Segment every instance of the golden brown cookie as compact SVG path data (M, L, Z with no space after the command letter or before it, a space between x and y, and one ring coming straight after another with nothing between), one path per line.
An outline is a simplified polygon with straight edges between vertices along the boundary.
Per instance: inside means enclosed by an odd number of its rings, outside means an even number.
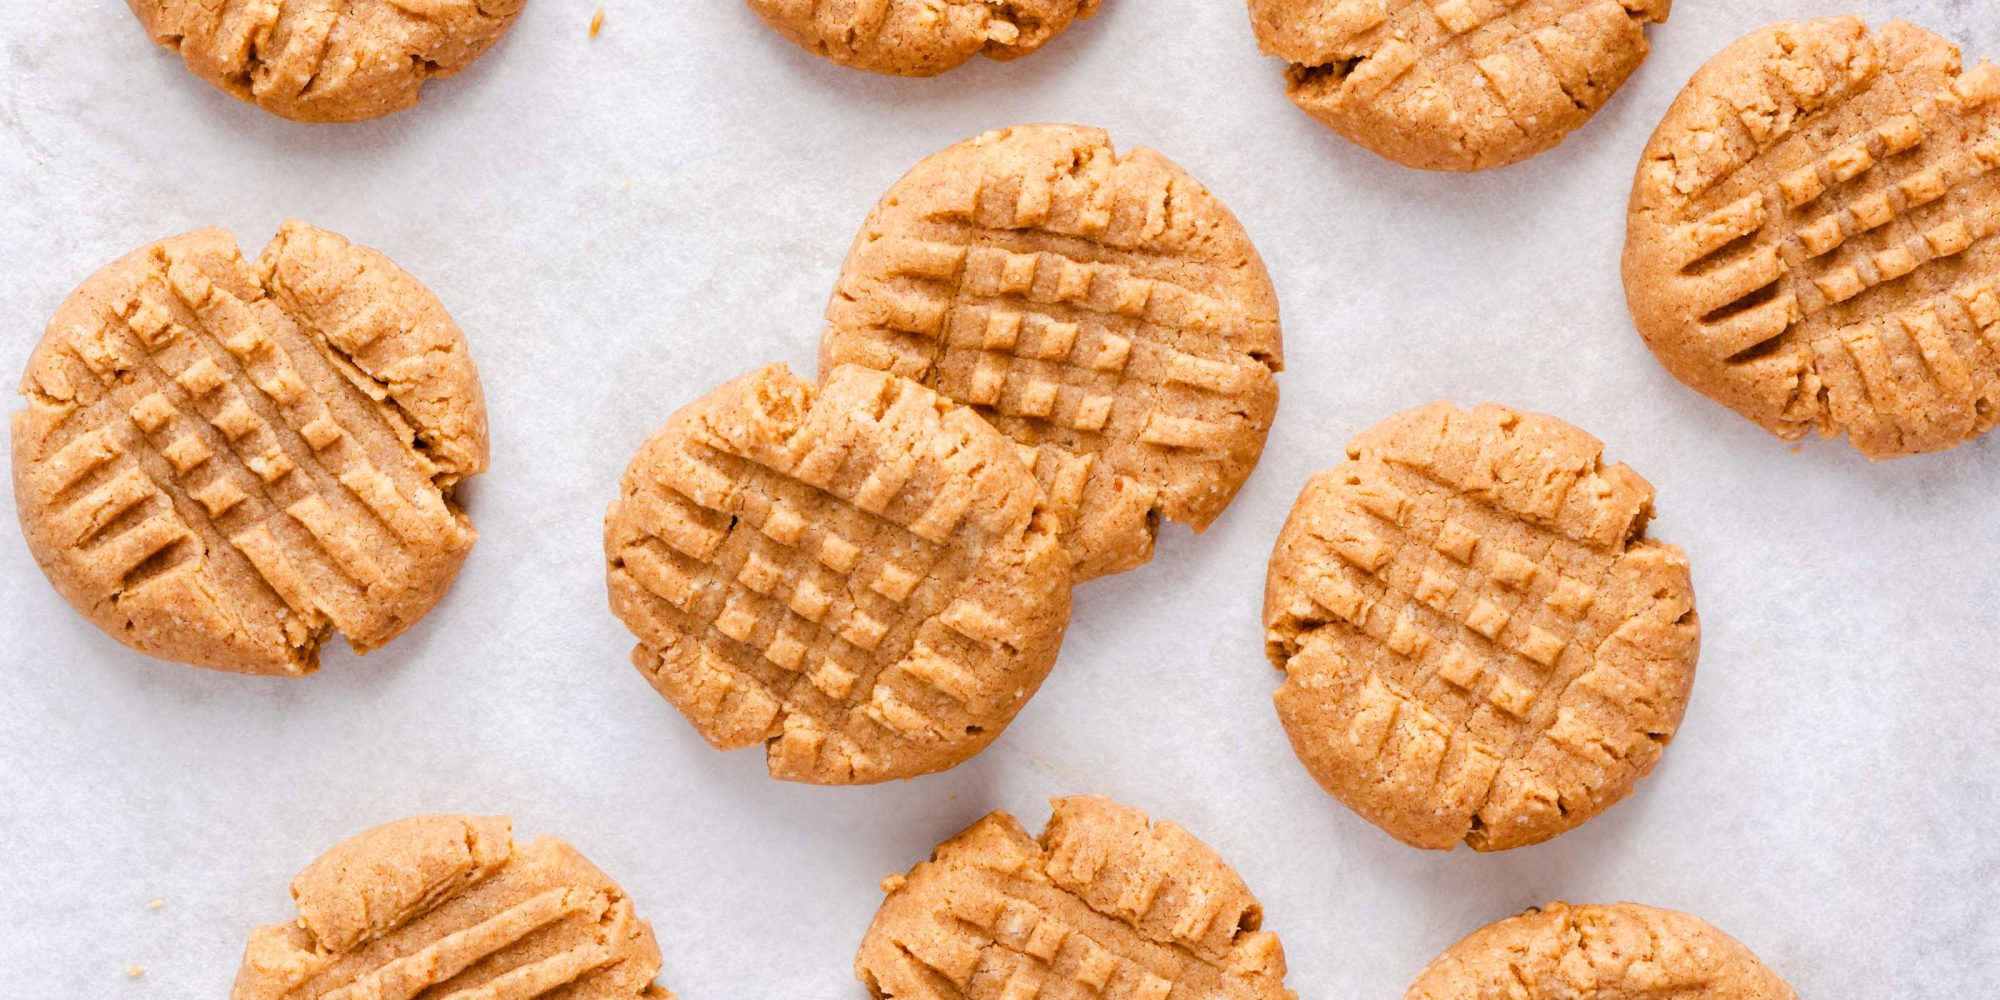
M1039 124L989 132L928 157L897 182L870 214L850 251L829 307L820 368L850 363L896 372L968 405L1025 448L1052 508L1062 519L1079 580L1130 569L1149 560L1162 516L1202 530L1223 511L1256 464L1275 410L1282 349L1275 295L1262 262L1238 222L1209 191L1162 155L1142 147L1117 156L1102 130Z
M480 384L461 333L433 294L386 257L323 230L288 221L255 262L245 261L228 231L208 229L167 239L127 255L86 280L59 308L31 359L20 389L28 404L12 421L17 510L31 551L63 598L114 638L148 655L234 672L298 675L316 669L319 646L338 630L358 653L383 645L421 618L447 590L477 536L452 499L456 483L487 468L486 422Z
M1276 934L1260 930L1263 909L1238 876L1214 851L1173 822L1152 822L1139 810L1097 796L1054 799L1052 815L1038 843L1007 813L995 811L936 848L928 861L883 881L886 897L856 954L856 974L876 997L904 1000L1096 1000L1101 997L1168 1000L1295 1000L1284 984L1285 955Z
M752 10L771 27L800 47L843 66L896 76L929 77L951 70L980 55L1003 62L1031 54L1074 21L1093 16L1102 0L837 0L747 0Z
M1340 135L1397 163L1430 170L1471 171L1507 166L1549 150L1590 119L1612 96L1649 53L1645 25L1667 20L1672 0L1248 0L1252 23L1262 51L1287 60L1287 92L1296 105Z
M634 456L606 518L605 551L612 609L638 637L633 664L718 749L764 744L773 777L824 784L863 784L952 768L988 745L1035 692L1055 660L1070 611L1067 560L1031 476L1011 444L972 413L913 383L864 368L837 368L819 390L775 364L734 380L674 414Z
M451 76L467 67L508 30L526 0L193 0L126 0L155 43L177 52L192 72L235 97L277 115L300 122L351 122L374 118L417 105L421 86L430 79Z
M1703 920L1687 914L1629 903L1602 906L1577 906L1557 901L1484 927L1446 950L1419 975L1404 1000L1651 1000L1797 1000L1789 986L1739 942Z
M1899 21L1871 31L1858 16L1770 25L1733 44L1697 72L1654 134L1640 165L1631 199L1624 273L1631 314L1650 347L1677 378L1783 438L1846 434L1853 447L1876 459L1947 449L2000 423L2000 208L2000 68L1986 61L1963 73L1958 49L1941 37Z
M1274 700L1297 754L1323 787L1355 811L1407 844L1446 850L1462 839L1480 851L1537 843L1577 826L1624 796L1651 769L1682 719L1694 673L1699 633L1686 559L1680 550L1644 536L1655 495L1650 485L1624 465L1604 465L1601 442L1557 419L1489 404L1468 413L1441 402L1395 416L1349 442L1346 462L1310 479L1286 523L1271 558L1264 609L1268 656L1287 675Z
M555 997L595 1000L672 1000L672 995L653 983L662 961L652 930L619 887L566 842L549 836L516 846L506 817L425 814L377 826L339 843L303 870L290 885L299 917L253 931L230 1000L412 1000L418 996L455 1000Z

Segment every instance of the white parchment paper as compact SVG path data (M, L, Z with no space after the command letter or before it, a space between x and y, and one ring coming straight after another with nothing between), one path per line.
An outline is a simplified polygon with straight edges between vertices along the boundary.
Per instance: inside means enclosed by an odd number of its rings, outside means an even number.
M384 250L436 291L468 332L490 403L494 468L468 490L481 539L455 589L420 627L365 660L336 647L306 681L238 678L147 661L100 635L57 599L12 529L0 533L0 998L224 997L250 927L291 916L286 881L325 846L363 827L418 811L509 812L520 834L561 833L622 882L660 933L668 984L687 998L860 998L850 957L880 898L876 884L988 809L1007 808L1038 829L1052 794L1105 793L1182 823L1230 858L1266 905L1302 997L1394 998L1436 952L1483 923L1548 899L1641 901L1697 912L1742 938L1810 997L1991 997L2000 982L2000 664L2000 441L1874 466L1839 442L1790 447L1670 380L1630 328L1616 271L1630 174L1650 130L1694 68L1740 34L1772 19L1863 10L1922 22L1978 53L2000 54L2000 6L1988 0L1681 0L1641 72L1594 122L1551 155L1469 178L1405 171L1339 140L1286 102L1277 62L1258 56L1240 0L1115 0L1034 57L911 82L845 71L793 49L732 0L608 0L602 35L586 37L593 0L533 0L510 36L462 77L430 86L421 109L362 126L299 126L264 115L197 82L114 2L0 0L0 367L12 379L60 298L97 267L149 240L209 224L230 225L253 254L285 216L303 218ZM599 525L628 455L670 411L724 379L774 359L812 373L820 311L850 237L880 192L921 156L991 126L1049 120L1088 123L1167 153L1219 193L1257 240L1280 291L1289 362L1270 448L1233 508L1204 537L1168 530L1151 566L1083 587L1056 673L994 748L951 773L878 788L818 789L768 781L759 754L710 750L628 665L629 636L605 609ZM1294 759L1273 713L1257 613L1268 550L1298 487L1363 426L1436 397L1549 410L1593 432L1660 489L1657 534L1690 552L1706 634L1695 698L1678 740L1632 799L1553 843L1494 856L1424 853L1398 845L1321 793Z

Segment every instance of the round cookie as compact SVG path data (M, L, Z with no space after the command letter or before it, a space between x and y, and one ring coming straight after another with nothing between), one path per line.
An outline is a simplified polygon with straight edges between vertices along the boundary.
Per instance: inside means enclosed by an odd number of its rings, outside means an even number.
M724 750L764 743L773 777L824 784L852 784L910 777L953 767L988 745L1031 697L1053 665L1070 612L1067 559L1032 478L1011 444L972 413L911 382L861 368L836 368L820 389L775 364L734 380L674 414L634 456L606 518L605 551L612 609L639 638L632 662L711 744Z
M316 669L319 646L337 630L358 653L378 647L417 622L449 588L477 535L452 498L458 481L487 468L484 398L463 336L433 294L384 256L312 226L288 221L254 263L244 260L229 232L211 228L163 240L127 255L84 281L57 309L20 385L28 405L12 421L16 505L30 550L62 597L109 635L148 655L232 672L299 675Z
M374 118L417 105L421 86L430 79L452 76L470 65L508 30L526 0L285 0L251 0L229 3L195 0L126 0L155 43L178 53L192 72L235 97L284 118L302 122L352 122Z
M1053 800L1053 813L1038 842L1004 811L991 813L935 849L929 861L884 880L885 899L862 942L855 963L856 975L878 999L941 1000L969 997L1037 997L1064 1000L1117 996L1190 1000L1296 1000L1283 983L1286 967L1278 936L1261 929L1262 908L1229 864L1183 828L1102 797L1070 797Z
M2000 424L2000 227L2000 68L1986 61L1962 73L1959 51L1942 37L1899 21L1872 31L1857 16L1770 25L1732 44L1698 71L1670 109L1646 149L1632 191L1623 277L1634 322L1652 350L1678 379L1789 441L1814 430L1828 437L1845 433L1851 445L1875 460L1946 449Z
M651 928L618 886L566 842L548 836L517 846L508 818L426 814L377 826L339 843L300 872L290 886L298 918L252 931L230 1000L331 1000L448 995L454 997L536 997L553 994L607 1000L672 1000L672 995L654 984L662 959Z
M825 3L820 0L747 0L751 9L768 25L799 47L843 66L896 76L929 77L951 70L980 55L1005 62L1035 51L1074 21L1094 15L1102 0L1013 0L1004 4L985 0L868 0L864 2Z
M1161 517L1203 529L1221 513L1255 466L1275 411L1282 348L1275 294L1262 262L1238 222L1208 190L1160 154L1142 147L1118 156L1100 129L1039 124L989 132L928 157L892 186L868 217L850 251L828 309L820 360L822 373L847 362L892 371L969 405L1025 449L1052 508L1061 518L1079 581L1129 569L1150 560Z
M1790 987L1738 941L1703 920L1688 914L1629 903L1600 906L1577 906L1558 901L1484 927L1446 950L1416 978L1404 1000L1480 1000L1502 996L1517 1000L1653 1000L1657 998L1701 997L1705 1000L1797 1000Z
M1510 165L1551 149L1603 107L1649 52L1644 25L1666 21L1673 0L1249 0L1251 21L1262 51L1287 60L1287 93L1296 105L1342 136L1396 163L1429 170L1474 171Z
M1650 771L1682 719L1694 674L1700 635L1686 560L1680 550L1645 537L1655 493L1625 465L1605 466L1600 441L1554 418L1486 404L1469 413L1442 402L1397 415L1349 442L1347 461L1310 479L1282 531L1271 558L1264 608L1268 657L1287 675L1274 700L1296 752L1322 786L1360 815L1412 846L1447 850L1462 840L1481 851L1537 843L1577 826L1623 797Z

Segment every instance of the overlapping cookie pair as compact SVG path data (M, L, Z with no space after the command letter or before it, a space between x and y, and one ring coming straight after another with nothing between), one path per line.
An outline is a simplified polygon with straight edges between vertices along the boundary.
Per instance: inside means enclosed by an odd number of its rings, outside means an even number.
M757 370L681 410L639 450L606 519L606 554L613 609L639 637L633 662L719 748L765 745L771 774L791 780L852 784L948 769L993 741L1049 673L1068 620L1070 584L1148 561L1162 518L1203 528L1222 512L1257 461L1275 409L1282 351L1275 297L1261 261L1237 222L1213 195L1165 157L1144 148L1119 155L1097 129L1035 125L986 133L927 158L889 190L857 236L828 306L817 387L778 367Z
M1039 838L1004 812L993 812L937 846L927 860L882 881L885 898L858 946L853 972L873 996L893 1000L1171 1000L1294 1000L1278 935L1263 929L1263 908L1230 864L1186 829L1107 798L1058 798ZM657 982L663 960L652 930L622 889L568 844L551 836L517 845L507 818L432 814L383 824L339 843L305 868L290 886L297 918L252 932L231 999L589 997L604 1000L672 1000ZM1639 905L1575 906L1558 902L1488 925L1448 948L1417 976L1405 1000L1699 995L1727 1000L1796 1000L1791 988L1742 944L1696 916Z

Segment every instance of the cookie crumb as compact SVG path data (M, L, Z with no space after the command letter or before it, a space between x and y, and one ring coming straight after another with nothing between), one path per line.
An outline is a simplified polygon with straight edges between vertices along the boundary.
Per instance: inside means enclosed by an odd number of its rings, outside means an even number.
M598 36L602 28L605 17L605 9L599 8L594 13L589 23L588 36L593 39Z
M165 900L160 898L151 899L147 904L148 910L160 910L165 904Z
M140 979L144 974L146 969L142 966L134 965L128 965L125 969L125 973L129 979Z

